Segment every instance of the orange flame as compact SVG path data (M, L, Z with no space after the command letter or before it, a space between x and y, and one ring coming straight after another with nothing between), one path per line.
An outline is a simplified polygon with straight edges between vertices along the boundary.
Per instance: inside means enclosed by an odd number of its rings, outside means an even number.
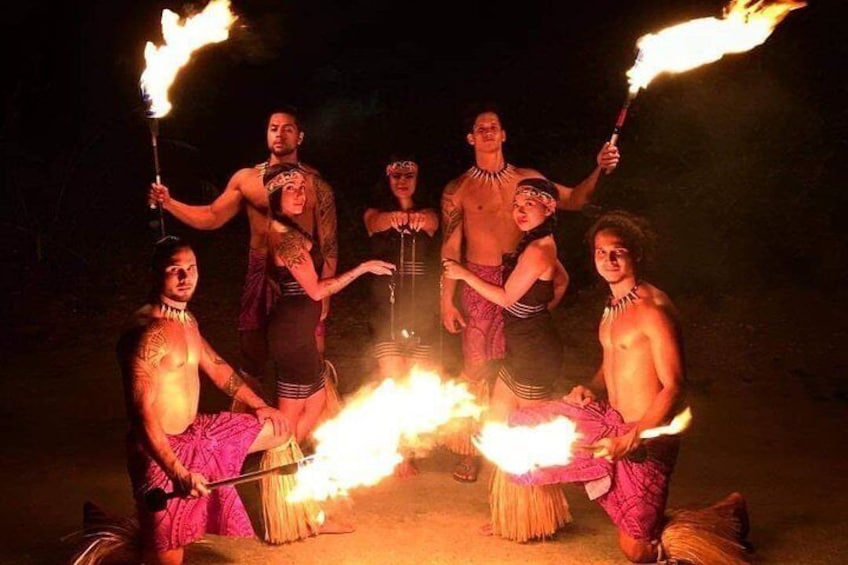
M194 51L208 44L221 42L228 38L230 25L238 18L230 11L230 0L212 0L201 12L188 18L182 23L176 13L166 9L162 11L161 26L165 45L158 47L147 41L144 54L147 66L141 77L141 86L144 97L149 105L148 116L158 118L166 115L172 107L168 97L168 92L178 72L189 60Z
M336 417L326 422L315 431L316 447L313 461L303 466L296 475L296 486L287 498L293 502L307 499L320 500L347 495L351 488L374 485L391 474L398 463L403 460L401 449L426 449L433 446L436 432L455 418L478 418L482 410L466 385L451 381L443 382L436 373L413 368L409 377L401 381L387 379L377 387L363 390L350 400Z
M507 473L518 475L540 468L565 465L571 461L573 443L579 439L575 423L567 418L559 417L551 421L533 426L509 426L503 423L489 422L484 425L478 437L473 438L473 442L483 455Z
M691 20L641 37L637 42L639 53L636 63L627 73L630 86L630 95L635 96L640 89L644 88L658 75L665 72L678 73L715 61L727 54L747 51L763 43L790 11L806 6L806 2L791 0L732 0L725 9L722 18L707 17Z
M664 435L676 435L686 430L689 426L692 420L691 408L687 407L682 411L676 415L668 425L651 428L642 431L638 436L642 439L649 439L658 437Z

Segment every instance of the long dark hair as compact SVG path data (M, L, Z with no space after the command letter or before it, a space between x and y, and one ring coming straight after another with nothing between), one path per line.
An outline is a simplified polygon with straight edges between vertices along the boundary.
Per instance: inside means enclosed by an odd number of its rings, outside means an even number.
M509 269L514 269L520 255L532 242L543 237L554 234L557 223L556 211L549 216L538 226L524 233L515 250L511 253L504 255L503 261L505 266ZM542 178L528 178L522 180L518 183L518 187L525 186L529 186L539 191L550 195L554 200L558 199L558 192L554 184L549 180Z
M287 172L299 171L305 178L306 174L297 164L291 163L283 163L277 165L269 166L263 175L263 182L266 188L269 192L268 196L269 202L269 214L271 218L288 227L296 231L305 237L312 243L315 243L315 238L290 218L280 213L282 197L282 188L278 187L274 188L270 186L272 181L280 175Z

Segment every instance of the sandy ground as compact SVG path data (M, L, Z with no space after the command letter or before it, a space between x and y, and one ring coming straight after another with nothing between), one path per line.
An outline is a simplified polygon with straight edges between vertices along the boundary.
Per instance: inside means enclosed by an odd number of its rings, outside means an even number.
M846 455L846 369L844 308L826 299L774 293L766 296L727 298L711 305L694 300L677 301L685 319L691 402L695 421L685 438L670 494L670 506L701 506L738 489L748 498L756 563L831 564L848 562L848 459ZM41 339L33 329L5 352L0 410L3 439L0 494L4 506L0 563L51 564L66 562L70 549L60 538L80 528L82 503L89 499L118 514L130 514L132 506L124 464L123 439L126 427L121 388L113 353L117 320L135 305L136 293L114 296L102 324L68 321L63 336ZM525 545L478 535L477 530L487 519L487 468L475 485L460 484L451 479L452 459L447 452L437 451L421 462L421 475L408 479L388 478L377 486L352 493L349 513L357 528L354 534L323 536L284 546L269 546L257 540L236 540L214 537L189 547L188 563L410 563L624 563L617 549L614 529L602 511L576 486L566 487L575 520L554 539ZM366 345L363 331L366 308L356 290L336 300L328 341L328 355L340 370L343 392L350 393L369 370L361 355ZM580 379L591 374L598 360L595 326L603 295L598 289L583 292L557 312L567 343L568 374ZM194 308L209 340L231 359L237 349L232 324L239 281L229 273L206 270ZM258 519L258 489L249 484L240 489L254 518ZM206 388L201 402L204 409L223 408L222 397Z

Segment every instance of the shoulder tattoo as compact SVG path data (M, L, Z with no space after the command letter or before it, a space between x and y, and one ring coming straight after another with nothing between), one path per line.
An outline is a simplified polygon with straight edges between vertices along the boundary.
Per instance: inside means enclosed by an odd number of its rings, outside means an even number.
M294 231L290 231L281 234L279 241L276 246L275 251L277 255L286 267L290 269L303 263L307 260L307 256L304 246L304 238L299 234Z
M460 225L462 221L462 216L461 209L457 204L452 195L447 193L447 188L442 199L442 216L443 236L446 241Z

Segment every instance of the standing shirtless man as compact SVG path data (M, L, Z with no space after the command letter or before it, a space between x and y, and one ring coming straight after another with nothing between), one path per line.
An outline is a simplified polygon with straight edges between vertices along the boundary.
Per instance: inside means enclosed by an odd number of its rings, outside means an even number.
M338 257L336 209L332 189L316 170L298 161L298 149L304 138L295 108L287 107L272 112L268 120L266 133L269 155L266 161L255 166L240 169L231 178L222 194L209 205L189 205L172 198L166 185L154 184L149 193L150 205L158 204L182 222L197 229L212 230L222 226L234 217L242 208L246 209L250 230L250 247L247 273L242 296L238 325L243 371L260 378L263 374L267 358L266 326L273 296L266 279L268 216L268 195L262 180L266 170L284 164L297 164L307 175L306 210L295 220L307 233L314 234L321 248L324 260L321 278L329 278L335 275ZM320 323L316 329L319 351L323 352L324 321L329 311L329 299L324 299Z
M513 196L520 180L544 175L533 169L517 167L507 162L503 152L503 145L507 138L496 107L484 107L475 114L468 125L466 139L474 150L475 164L444 188L441 205L443 233L442 258L463 262L470 271L485 281L502 287L502 256L514 250L522 234L512 218ZM481 394L489 361L503 358L505 349L501 308L488 301L466 285L462 285L459 306L455 302L456 280L444 279L441 302L442 322L447 331L454 334L462 332L463 376ZM606 143L597 155L595 169L575 188L555 183L559 196L557 207L566 210L579 210L588 202L596 187L602 171L610 172L617 166L620 156L617 148ZM470 429L449 440L448 447L461 456L453 477L462 482L475 482L479 472L480 458L470 441Z

